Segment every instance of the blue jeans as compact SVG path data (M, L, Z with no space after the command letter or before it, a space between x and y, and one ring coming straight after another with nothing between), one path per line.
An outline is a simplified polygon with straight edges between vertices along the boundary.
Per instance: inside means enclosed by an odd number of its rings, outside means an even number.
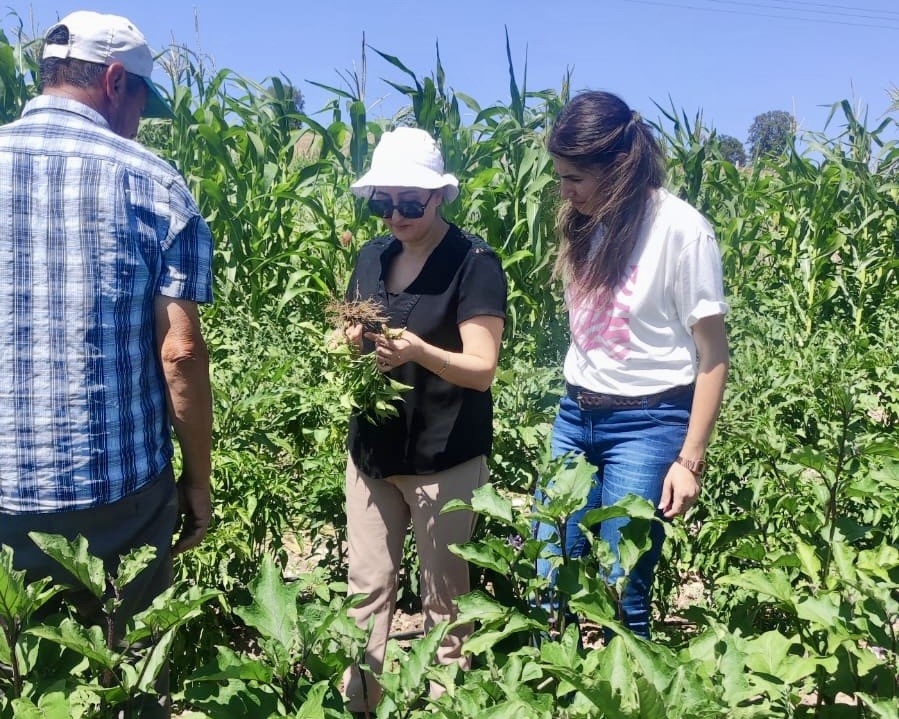
M563 395L553 428L552 451L554 458L569 453L582 454L597 469L585 506L570 517L566 527L566 553L571 557L582 557L588 550L587 537L577 524L588 510L611 505L628 494L638 495L658 506L665 476L683 445L692 402L692 393L686 392L652 406L644 400L642 407L631 409L600 409L582 410L575 399ZM621 599L622 622L635 634L650 638L651 589L664 538L664 527L653 521L651 530L652 548L641 557L630 575ZM618 556L619 531L630 520L619 518L602 522L597 535L610 545L613 555ZM547 524L537 524L536 537L545 541L555 537L555 528ZM551 573L549 559L539 559L536 571L547 578ZM623 575L623 569L615 562L608 577L611 584ZM548 553L561 554L558 546L548 545Z

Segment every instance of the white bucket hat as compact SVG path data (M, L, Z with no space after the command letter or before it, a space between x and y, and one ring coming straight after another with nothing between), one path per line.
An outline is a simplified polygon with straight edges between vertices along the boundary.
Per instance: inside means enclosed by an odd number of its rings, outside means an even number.
M459 194L457 177L444 172L444 162L436 142L426 131L417 128L401 127L383 134L373 153L370 169L350 187L357 197L369 197L375 187L404 187L428 189L444 188L444 197L447 202L453 201Z
M126 71L142 78L147 86L147 100L143 116L148 117L173 117L172 111L152 81L153 55L143 35L130 20L121 16L90 11L75 11L48 29L45 38L62 25L68 30L69 40L67 44L44 43L43 58L75 59L109 66L114 62L120 62Z

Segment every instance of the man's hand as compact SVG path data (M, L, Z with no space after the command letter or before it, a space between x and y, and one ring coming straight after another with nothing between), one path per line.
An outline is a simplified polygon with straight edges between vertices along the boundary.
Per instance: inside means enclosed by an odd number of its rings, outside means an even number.
M205 536L211 519L211 491L208 483L197 486L193 484L182 474L177 484L178 501L181 520L181 528L179 536L173 548L173 554L178 554L198 545Z

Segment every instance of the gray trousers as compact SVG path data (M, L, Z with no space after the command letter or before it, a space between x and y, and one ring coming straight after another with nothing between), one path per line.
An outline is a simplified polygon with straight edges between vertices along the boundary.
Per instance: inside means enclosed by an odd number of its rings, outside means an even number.
M108 575L116 573L120 557L135 548L148 545L157 549L156 559L125 588L121 610L115 615L115 634L121 638L126 623L131 617L147 608L158 595L172 584L172 561L171 548L178 515L178 508L173 471L170 466L137 492L111 504L82 510L35 514L14 514L0 513L0 543L10 546L14 553L14 567L27 572L26 578L30 581L49 576L56 582L78 586L73 577L36 546L27 534L32 531L61 535L72 541L79 533L88 540L90 553L102 559ZM83 589L75 589L65 595L87 622L99 623L102 619L100 602ZM160 714L157 706L140 712L140 716L168 716L168 669L161 674L157 687L165 704Z

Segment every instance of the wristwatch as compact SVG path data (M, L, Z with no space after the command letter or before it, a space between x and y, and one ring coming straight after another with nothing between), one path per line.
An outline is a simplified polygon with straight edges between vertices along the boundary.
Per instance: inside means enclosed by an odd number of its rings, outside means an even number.
M698 479L702 479L708 465L704 459L687 459L680 455L678 455L675 461L689 470Z

